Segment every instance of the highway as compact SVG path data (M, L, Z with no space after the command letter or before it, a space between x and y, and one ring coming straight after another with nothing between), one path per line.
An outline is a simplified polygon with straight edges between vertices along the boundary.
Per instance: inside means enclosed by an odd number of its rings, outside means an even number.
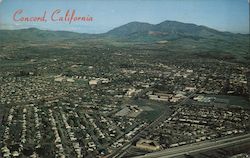
M184 155L184 154L199 153L197 152L207 151L211 150L239 144L246 142L250 142L250 134L246 134L244 135L226 138L220 140L206 141L199 143L191 144L173 148L168 149L161 151L148 154L136 157L137 158L171 158Z

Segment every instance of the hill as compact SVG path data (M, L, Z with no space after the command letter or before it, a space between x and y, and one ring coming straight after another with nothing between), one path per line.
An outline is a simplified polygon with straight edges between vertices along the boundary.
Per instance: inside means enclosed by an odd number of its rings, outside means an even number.
M167 20L158 24L152 24L140 22L132 22L113 29L103 34L87 34L64 31L55 31L41 30L33 28L18 30L0 30L0 43L25 42L39 42L60 41L64 40L77 42L85 40L89 42L94 41L104 41L107 43L115 44L121 46L126 43L131 45L140 44L148 44L149 49L154 44L159 44L154 48L176 52L190 52L199 56L208 56L216 58L218 53L227 58L234 58L236 56L244 58L248 60L250 58L249 51L249 34L236 34L228 32L222 32L205 26L201 26L193 24ZM145 45L143 49L146 49Z
M17 42L24 41L22 42L31 41L54 41L67 39L84 38L88 37L90 35L86 34L82 34L73 32L65 31L56 31L42 30L35 28L27 28L29 29L11 30L0 30L0 36L1 34L0 41L3 42Z

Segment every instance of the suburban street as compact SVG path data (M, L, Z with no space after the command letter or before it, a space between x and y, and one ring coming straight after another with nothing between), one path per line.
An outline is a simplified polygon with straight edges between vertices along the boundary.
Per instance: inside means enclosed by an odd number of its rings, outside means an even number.
M158 124L162 121L167 119L169 116L169 111L166 111L164 112L155 120L145 128L137 134L125 145L124 146L122 149L118 150L118 154L117 151L115 154L111 155L116 158L116 157L120 158L121 157L125 154L127 149L130 147L131 147L133 141L134 141L139 138L140 135L147 130L151 128L152 128ZM195 93L191 93L189 96L176 105L178 107L186 103L190 98L194 96ZM181 108L178 109L178 110L173 113L170 117L172 117L176 115Z

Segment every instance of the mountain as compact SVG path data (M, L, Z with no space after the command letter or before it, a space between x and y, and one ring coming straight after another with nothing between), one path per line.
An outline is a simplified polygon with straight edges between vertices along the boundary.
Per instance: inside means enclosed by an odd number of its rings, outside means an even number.
M120 42L142 43L159 44L156 48L160 48L164 52L169 52L180 53L184 54L184 56L189 54L200 57L220 59L225 60L237 60L242 61L250 58L249 49L249 34L236 34L228 32L222 32L205 26L201 26L193 24L174 21L166 21L154 25L146 23L134 22L129 23L125 25L115 28L106 33L105 36ZM153 48L153 45L150 45L149 48Z
M232 35L232 33L224 32L220 32L216 30L204 26L200 26L193 24L185 23L174 21L164 21L164 22L154 25L146 23L134 22L129 23L125 25L118 27L106 33L107 37L108 36L114 37L126 40L139 41L147 41L168 40L176 40L182 38L188 38L192 39L197 40L204 38L212 38L223 39Z

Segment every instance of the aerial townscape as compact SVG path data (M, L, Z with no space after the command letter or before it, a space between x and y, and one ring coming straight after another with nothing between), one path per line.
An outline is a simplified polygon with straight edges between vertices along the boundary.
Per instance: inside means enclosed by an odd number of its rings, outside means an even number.
M208 27L174 21L165 21L155 25L146 23L136 22L129 23L102 34L85 34L62 31L50 31L33 28L14 30L0 30L0 141L0 157L7 158L19 157L46 158L126 158L133 157L152 158L156 157L217 158L229 157L233 158L246 157L250 156L250 70L249 35L221 32Z

